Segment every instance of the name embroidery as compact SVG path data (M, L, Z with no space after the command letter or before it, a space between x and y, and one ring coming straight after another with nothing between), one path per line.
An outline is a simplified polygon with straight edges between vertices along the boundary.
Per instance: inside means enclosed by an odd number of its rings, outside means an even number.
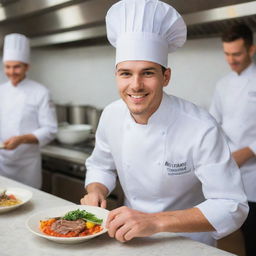
M169 175L179 175L187 173L191 171L191 168L188 168L187 163L187 162L174 163L170 163L166 161L165 164L168 174Z

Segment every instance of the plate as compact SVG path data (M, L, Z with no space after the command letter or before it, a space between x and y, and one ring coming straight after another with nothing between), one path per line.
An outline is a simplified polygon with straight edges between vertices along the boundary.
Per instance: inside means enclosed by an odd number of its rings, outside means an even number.
M107 230L105 226L107 218L109 211L105 209L99 207L83 205L69 205L71 206L67 206L55 208L50 208L46 210L39 212L35 214L30 217L29 218L26 223L27 228L34 234L40 237L59 243L70 244L83 242L107 232ZM103 219L103 223L102 224L103 230L95 234L81 237L56 237L47 235L40 231L39 226L40 220L44 220L55 217L64 216L68 211L78 210L76 209L85 210L96 215L97 218Z
M13 210L23 205L29 201L32 197L32 193L28 190L21 188L6 188L6 194L8 195L12 194L18 199L22 201L21 203L16 205L10 206L0 206L0 213L1 213Z

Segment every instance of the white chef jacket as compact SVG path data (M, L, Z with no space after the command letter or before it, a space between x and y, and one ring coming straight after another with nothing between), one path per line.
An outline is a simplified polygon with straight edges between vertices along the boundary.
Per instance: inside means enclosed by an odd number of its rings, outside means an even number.
M256 154L256 64L252 64L239 75L235 72L230 73L219 81L217 84L212 104L210 108L210 112L221 126L227 137L231 152L233 152L245 147L249 147ZM246 193L249 201L256 202L256 156L247 161L245 164L240 167Z
M17 136L27 134L33 134L38 140L40 144L23 144L12 150L0 150L0 174L40 189L41 183L41 167L40 146L43 146L51 141L55 137L57 130L57 125L55 109L53 104L50 99L48 90L40 84L34 81L25 78L17 86L13 86L10 81L0 85L0 142L3 142L13 136Z
M125 206L145 212L159 212L171 210L179 210L194 207L198 207L209 221L215 228L217 232L182 234L197 240L213 245L216 239L223 237L241 226L247 215L248 208L239 170L230 156L228 145L215 121L207 112L191 103L173 96L169 96L164 93L162 101L158 109L150 118L147 125L138 124L132 118L126 105L122 100L110 104L103 112L96 134L96 146L91 156L86 162L87 171L86 176L86 185L95 182L103 183L111 192L115 185L116 171L125 194Z

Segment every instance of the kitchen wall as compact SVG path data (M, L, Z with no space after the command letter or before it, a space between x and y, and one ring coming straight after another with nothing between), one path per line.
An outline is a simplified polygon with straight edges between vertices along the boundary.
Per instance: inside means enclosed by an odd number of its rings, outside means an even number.
M103 45L90 47L56 48L32 49L32 65L29 74L30 77L46 85L51 91L53 100L57 103L90 104L102 108L112 101L119 98L115 84L114 71L114 59L115 51L111 46ZM186 42L185 46L176 52L169 55L169 65L172 69L172 77L169 85L165 89L167 93L176 95L191 101L206 108L209 106L215 85L216 81L227 72L229 68L225 61L219 38L206 38L208 39L190 40ZM1 69L0 72L0 82L4 81L5 77Z

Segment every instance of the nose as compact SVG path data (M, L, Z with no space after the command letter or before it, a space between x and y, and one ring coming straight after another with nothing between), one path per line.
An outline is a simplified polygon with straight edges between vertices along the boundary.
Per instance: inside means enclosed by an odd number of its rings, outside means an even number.
M132 90L137 92L138 91L143 90L144 86L144 83L142 78L138 75L137 75L135 76L134 76L130 86Z
M230 55L228 57L227 55L227 60L229 64L231 64L235 62L235 60L234 56Z
M9 68L9 70L8 70L10 75L13 75L15 73L15 69L13 68Z

